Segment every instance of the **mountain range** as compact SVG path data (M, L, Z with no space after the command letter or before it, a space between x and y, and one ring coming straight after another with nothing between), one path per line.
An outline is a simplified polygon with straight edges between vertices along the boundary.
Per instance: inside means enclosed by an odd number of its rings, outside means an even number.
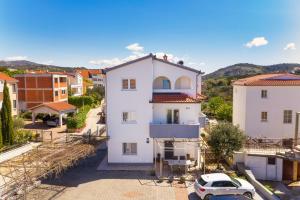
M242 77L254 75L259 74L269 73L284 72L300 72L300 63L285 63L269 65L259 65L247 63L239 63L237 64L231 65L217 70L211 73L207 74L202 77L205 79L227 77ZM41 64L25 60L20 60L10 61L0 60L0 66L5 67L16 69L27 70L25 69L32 70L38 70L61 71L65 71L69 72L75 69L72 67L65 67L50 65Z
M231 77L244 77L259 74L271 73L284 72L288 72L292 73L297 72L300 70L300 64L296 63L285 63L269 65L258 65L246 63L240 63L232 65L231 65L217 70L204 76L203 78L206 79L212 78Z
M2 67L6 67L14 69L25 70L40 70L59 71L64 71L69 72L74 70L74 68L72 67L63 67L59 66L42 64L29 61L25 60L16 60L12 61L0 60L0 66Z

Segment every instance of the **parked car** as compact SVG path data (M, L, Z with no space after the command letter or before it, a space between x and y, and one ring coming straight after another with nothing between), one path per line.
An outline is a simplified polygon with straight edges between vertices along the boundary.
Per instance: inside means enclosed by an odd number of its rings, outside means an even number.
M214 196L210 197L210 200L250 200L250 198L246 197L243 195L221 195L217 196Z
M53 127L55 127L59 125L59 118L57 116L53 116L49 118L48 118L46 122L47 125ZM64 117L62 121L63 123L64 125L66 121Z
M234 194L238 195L242 195L248 198L252 199L255 193L255 190L253 186L247 181L242 179L236 178L232 178L227 175L223 173L214 173L210 174L205 174L200 176L200 178L196 179L195 182L194 186L196 194L202 199L207 200L211 199L212 196L225 195L230 195Z

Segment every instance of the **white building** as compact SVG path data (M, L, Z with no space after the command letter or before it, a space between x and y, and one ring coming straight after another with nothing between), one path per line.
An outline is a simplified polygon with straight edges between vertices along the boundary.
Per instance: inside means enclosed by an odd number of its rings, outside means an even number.
M83 79L81 74L76 72L74 73L70 73L66 74L68 75L68 86L71 88L72 96L82 96L83 94Z
M101 69L99 70L89 70L90 75L90 79L92 80L94 86L105 86L105 75L103 74Z
M162 60L151 54L150 55L125 63L105 70L106 74L106 87L107 133L109 137L108 144L108 163L153 163L154 157L158 157L166 159L192 158L199 161L199 137L200 131L199 117L201 114L200 97L201 91L201 72L183 65L169 62L166 57Z
M293 180L295 181L300 179L300 173L297 172L300 167L300 161L299 150L294 151L294 145L296 113L300 111L300 75L286 74L268 74L255 76L238 80L233 83L233 124L239 126L250 138L246 143L244 150L234 155L234 163L243 162L247 168L250 168L257 179L266 180L274 180L278 181L285 180Z
M9 90L10 97L12 108L12 116L17 116L18 114L19 107L18 98L18 85L17 87L18 80L15 79L9 76L8 75L1 72L0 73L0 109L2 108L3 96L3 90L5 81L7 82L7 86Z
M290 138L294 138L295 122L296 112L300 112L300 76L289 74L266 74L238 80L233 83L233 124L238 125L249 136L259 138L270 138L275 139Z

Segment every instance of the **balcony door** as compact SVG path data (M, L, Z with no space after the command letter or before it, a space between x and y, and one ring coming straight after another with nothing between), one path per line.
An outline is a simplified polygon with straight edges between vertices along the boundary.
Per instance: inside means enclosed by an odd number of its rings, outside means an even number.
M167 112L167 123L170 124L179 124L179 109L168 109Z

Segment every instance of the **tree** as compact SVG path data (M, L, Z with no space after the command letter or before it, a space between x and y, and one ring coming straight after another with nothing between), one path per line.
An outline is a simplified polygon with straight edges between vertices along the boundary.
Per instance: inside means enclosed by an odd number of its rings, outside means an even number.
M236 126L232 125L231 123L225 122L220 122L219 124L212 128L211 132L209 135L208 140L207 142L215 156L217 161L218 167L222 158L230 157L232 156L234 151L237 151L241 149L245 140L245 136L243 132Z
M14 142L14 132L13 125L12 112L11 103L8 86L7 87L7 83L5 80L3 91L3 99L1 111L1 122L2 128L1 126L2 132L2 136L3 144L5 145L10 144L11 146Z
M221 106L217 109L216 114L217 119L221 120L225 120L229 122L233 121L232 120L232 105L224 103L225 104L219 105Z
M220 97L214 97L210 99L207 106L208 106L209 112L210 112L214 115L216 115L216 113L219 107L223 104L224 104L224 100Z

